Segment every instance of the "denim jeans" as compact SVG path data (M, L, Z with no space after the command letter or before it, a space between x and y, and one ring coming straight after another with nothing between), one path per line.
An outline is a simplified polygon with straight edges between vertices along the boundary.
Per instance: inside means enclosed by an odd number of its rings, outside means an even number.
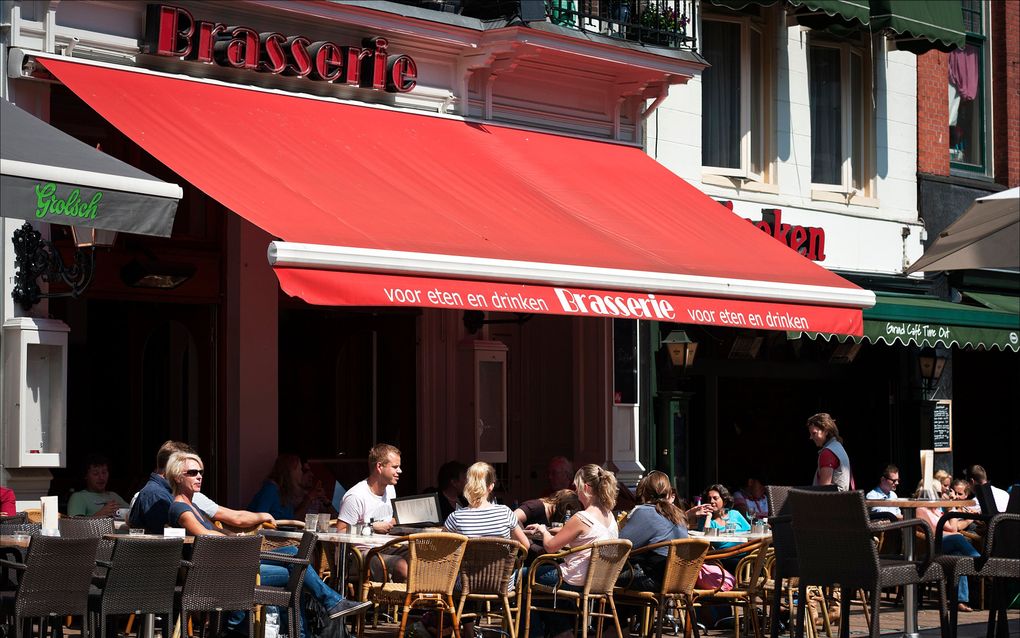
M944 534L942 541L942 554L976 557L981 555L962 534ZM969 589L968 578L965 576L960 576L958 586L958 602L965 603L969 602Z
M531 626L528 638L540 638L548 633L554 635L558 633L572 629L574 625L574 618L569 615L545 612L537 612L531 615ZM542 564L536 572L535 583L553 587L559 582L559 570L556 565ZM555 602L558 609L571 610L576 608L573 601L562 599ZM559 589L581 592L583 588L563 582ZM527 582L527 571L531 568L527 568L521 572L521 583Z
M327 610L342 599L341 595L326 585L311 566L307 566L303 584L302 601L302 608L307 600L306 596L313 596ZM289 569L283 563L263 562L260 566L260 581L261 585L282 587L287 585L290 577ZM231 612L226 619L227 626L231 628L240 629L246 618L245 612ZM284 546L271 551L288 556L295 556L298 548L294 546ZM301 623L302 636L308 636L307 620L302 612ZM286 620L285 611L281 609L281 626L285 626Z

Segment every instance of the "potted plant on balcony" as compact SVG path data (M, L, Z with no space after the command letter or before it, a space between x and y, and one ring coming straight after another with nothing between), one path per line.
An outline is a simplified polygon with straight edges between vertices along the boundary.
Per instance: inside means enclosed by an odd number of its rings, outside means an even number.
M682 43L686 36L686 27L689 21L686 13L678 13L675 2L651 2L644 5L639 16L639 22L641 26L639 41L648 44L663 46L677 46Z

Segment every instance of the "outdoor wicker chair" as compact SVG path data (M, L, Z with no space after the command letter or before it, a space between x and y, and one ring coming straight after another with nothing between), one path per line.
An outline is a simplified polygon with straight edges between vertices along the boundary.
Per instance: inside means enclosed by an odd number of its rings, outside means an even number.
M663 548L667 549L661 586L658 591L642 591L621 587L615 588L614 595L617 602L636 606L655 611L655 636L662 638L666 615L670 607L684 612L687 624L696 638L700 635L694 617L694 592L699 573L711 544L699 539L679 539L647 545L632 551L630 555L631 560ZM646 618L642 625L642 635L651 635L651 627Z
M0 525L0 534L4 535L25 534L31 535L38 534L41 530L41 524L27 522L10 524L5 522Z
M769 510L769 525L772 531L772 545L774 552L774 560L771 573L773 588L770 616L770 638L777 638L779 631L779 618L782 600L785 595L792 616L794 612L793 580L797 578L799 573L799 566L792 524L791 510L788 501L789 492L794 489L803 489L808 491L835 492L838 486L833 485L800 487L771 485L766 487L766 492ZM821 607L821 615L829 633L828 616L824 595L816 597ZM816 631L812 622L808 627L808 636L814 638Z
M515 540L500 538L473 538L468 541L460 568L461 591L457 607L457 617L461 619L480 616L472 613L465 614L463 610L467 601L501 601L504 621L504 628L512 638L517 636L517 627L512 611L510 596L515 571L520 568L528 550ZM519 594L520 587L516 587L515 593Z
M195 537L191 560L186 562L187 574L180 596L181 627L187 627L189 615L194 612L251 611L254 605L254 593L259 572L261 540L258 536L231 536L204 535ZM248 635L252 635L252 615L248 614L249 622Z
M114 533L113 520L109 518L77 517L63 517L57 520L61 538L98 538L99 542L97 546L96 557L97 565L94 571L94 583L99 585L106 574L106 569L100 565L98 561L109 561L113 555L114 541L102 537Z
M94 588L89 601L92 631L101 638L106 636L106 624L108 616L122 614L159 614L164 618L163 636L170 636L176 583L182 562L183 539L179 538L136 538L125 536L115 541L111 561L99 561L108 570L101 589Z
M27 523L27 514L24 512L17 512L12 515L0 515L0 525Z
M83 621L83 635L87 638L87 615L89 594L98 538L66 538L35 535L24 563L0 560L3 565L20 572L16 591L0 593L0 610L13 621L16 638L21 638L24 620L28 618L53 619L69 616L80 616Z
M529 569L529 575L523 608L524 624L523 636L529 636L532 610L575 616L575 633L586 632L590 617L598 618L597 635L601 638L603 622L606 618L612 619L618 637L624 635L621 629L614 599L615 584L629 556L632 544L629 540L604 540L570 549L564 552L539 556ZM535 582L535 575L542 564L552 564L558 566L564 557L578 552L590 552L591 557L584 585L580 592L562 588L562 574L556 586L543 585ZM566 600L576 604L576 608L557 607L558 600ZM597 612L591 610L594 602L599 604ZM551 602L552 606L541 606L542 602ZM608 603L609 613L605 608Z
M734 638L740 638L740 620L738 612L743 611L746 632L757 638L762 638L764 632L758 614L755 609L759 601L764 604L765 600L764 586L769 576L765 568L769 554L772 538L765 538L759 541L753 541L706 554L705 563L712 562L722 567L721 560L743 555L735 571L736 585L733 589L726 591L719 589L708 591L696 590L696 602L701 605L724 605L732 608L734 617Z
M931 530L925 522L915 519L890 524L870 522L863 491L820 493L794 489L788 497L793 515L793 526L799 563L799 596L802 601L809 585L829 586L839 584L845 594L841 597L840 636L845 638L849 633L850 592L862 588L870 594L871 616L870 636L877 638L881 632L878 611L881 589L923 583L934 583L939 587L940 621L944 631L948 619L946 607L946 587L942 567L928 559L911 561L880 558L874 538L875 532L915 527L923 531L930 548L932 539ZM799 605L797 612L797 638L803 637L804 605Z
M364 599L373 601L377 605L393 604L400 606L401 616L398 638L403 638L408 622L408 612L413 608L422 606L431 607L451 613L454 634L459 637L459 623L452 595L459 573L468 538L460 534L444 533L422 533L400 538L373 549L367 554L362 578ZM408 576L406 582L392 582L387 579L385 565L379 556L380 552L391 551L406 545L408 555ZM371 581L371 570L372 559L377 559L382 563L383 581ZM358 620L358 632L360 636L364 616ZM442 635L442 619L445 614L440 613L440 635Z
M287 609L288 627L287 636L301 636L301 595L306 572L316 547L316 535L311 532L303 532L296 555L290 556L272 552L262 551L261 556L262 561L280 563L288 568L290 576L286 586L256 585L254 600L255 605L270 605Z
M1008 602L1003 580L1020 578L1020 504L1020 489L1013 489L1006 513L987 515L964 512L950 512L943 515L937 524L935 544L936 560L945 572L949 595L949 627L952 637L956 635L958 618L957 595L958 578L972 576L992 578L992 604L988 605L989 611L987 634L989 638L997 634L1002 638L1008 637L1008 620L1006 612ZM984 521L987 525L980 557L971 557L940 554L945 523L953 519Z

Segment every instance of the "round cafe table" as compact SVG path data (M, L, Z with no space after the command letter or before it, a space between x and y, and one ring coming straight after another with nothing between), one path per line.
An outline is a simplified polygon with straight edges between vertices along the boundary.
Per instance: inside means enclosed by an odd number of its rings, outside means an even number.
M906 498L894 499L866 499L866 504L870 507L896 507L900 509L905 521L916 518L916 509L921 507L928 508L948 508L971 507L977 503L973 500L925 500ZM910 638L915 638L919 636L917 626L917 585L909 585L904 587L904 635ZM914 559L914 534L915 528L906 528L902 530L904 558L909 561Z

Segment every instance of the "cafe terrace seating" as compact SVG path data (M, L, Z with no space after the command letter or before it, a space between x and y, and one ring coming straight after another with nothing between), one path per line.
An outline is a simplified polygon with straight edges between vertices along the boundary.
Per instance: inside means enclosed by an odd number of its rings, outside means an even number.
M513 616L510 595L519 593L519 586L511 593L511 587L515 571L519 570L527 553L527 549L514 540L499 538L473 538L468 541L460 569L461 590L457 606L457 617L461 619L479 617L480 614L464 613L465 604L470 601L501 602L504 622L503 628L513 638L517 636L517 626Z
M442 636L444 611L452 615L453 633L459 637L459 621L452 596L469 538L460 534L444 533L422 533L396 539L372 550L366 555L363 576L362 599L374 602L376 606L392 604L400 607L400 623L398 638L403 638L408 622L408 613L412 608L430 607L438 610L440 619L439 631ZM406 582L392 582L387 575L380 552L390 552L406 547L408 566L408 577ZM374 559L382 566L383 581L371 581L371 566ZM363 615L358 619L358 635L361 635Z
M190 614L194 612L232 611L236 610L247 611L253 609L255 587L259 573L261 542L260 536L225 536L203 535L195 537L191 560L185 562L187 573L178 606L181 612L181 627L187 627ZM253 635L252 617L249 613L249 636Z
M579 627L586 631L590 617L598 618L597 636L601 638L603 621L608 618L613 621L617 636L623 636L621 629L614 599L614 586L628 558L632 545L629 540L605 540L585 545L555 554L545 554L538 557L529 570L527 587L523 609L524 625L522 636L528 636L530 631L531 612L538 611L575 616L575 634L580 636ZM590 552L591 558L584 586L580 592L562 588L562 578L556 586L547 586L535 582L535 572L542 564L558 564L566 556L580 552ZM558 601L566 600L575 603L575 608L558 607ZM589 611L594 602L598 602L598 611ZM609 611L605 611L608 603Z
M863 491L828 493L793 489L788 497L793 517L793 527L799 563L799 599L805 599L807 586L830 586L839 584L845 593L862 588L870 594L871 614L870 638L878 638L880 634L879 611L880 592L883 588L922 583L934 583L939 587L940 619L944 631L948 619L946 605L946 586L942 567L928 558L914 561L887 559L879 556L874 536L877 532L918 526L925 535L931 558L932 532L925 522L915 519L889 523L870 523ZM848 637L851 596L842 595L839 636ZM797 638L802 638L805 606L799 605L797 611Z
M937 525L935 543L936 561L945 572L950 595L949 604L949 628L954 638L957 632L957 583L960 577L976 576L993 578L992 604L989 605L988 632L989 637L997 633L1000 638L1008 636L1007 600L1006 589L1002 581L1008 579L1020 579L1020 487L1015 486L1009 500L1007 512L988 515L964 512L950 512L943 515ZM971 557L940 554L945 523L953 519L981 521L987 525L979 557ZM988 489L983 502L994 503ZM987 484L979 488L990 488Z
M35 535L24 564L4 559L0 561L3 566L20 572L16 591L0 591L0 610L15 628L15 638L22 638L24 620L36 618L59 622L65 616L81 616L83 626L87 626L88 601L93 572L98 538L64 538ZM82 634L88 638L88 633L86 629Z
M661 548L667 548L667 553L661 587L658 591L640 591L618 586L614 592L615 599L622 604L639 606L645 609L642 625L642 635L651 636L651 624L648 620L648 611L654 611L655 637L662 638L665 618L670 609L684 613L687 627L691 629L695 638L699 636L698 626L694 617L695 587L700 571L710 547L710 542L698 539L678 539L671 541L651 544L632 551L629 555L631 559Z

